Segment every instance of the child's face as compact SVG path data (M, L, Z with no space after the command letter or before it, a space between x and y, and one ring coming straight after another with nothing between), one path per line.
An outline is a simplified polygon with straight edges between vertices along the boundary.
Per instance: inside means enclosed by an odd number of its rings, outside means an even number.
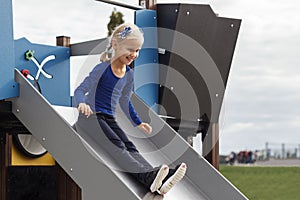
M139 54L139 50L141 49L141 45L143 45L136 39L127 39L123 41L122 41L116 45L115 52L115 57L123 64L128 65L132 63L138 56Z

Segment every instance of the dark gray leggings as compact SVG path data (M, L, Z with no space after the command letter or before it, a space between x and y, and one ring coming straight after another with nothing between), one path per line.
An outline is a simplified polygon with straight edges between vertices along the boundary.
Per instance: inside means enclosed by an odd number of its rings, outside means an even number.
M75 127L79 135L80 135L89 143L93 143L93 148L97 151L103 152L103 149L111 157L120 169L127 173L131 174L141 182L145 184L148 187L153 180L153 176L148 174L152 174L156 172L158 168L154 168L138 151L135 145L131 142L127 136L119 126L113 117L108 115L102 114L92 115L88 118L80 113L78 120L75 125Z

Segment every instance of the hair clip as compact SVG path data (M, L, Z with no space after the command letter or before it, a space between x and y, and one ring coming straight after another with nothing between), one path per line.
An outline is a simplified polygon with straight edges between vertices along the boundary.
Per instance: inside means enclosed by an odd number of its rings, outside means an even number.
M132 33L132 31L131 27L127 26L129 27L125 27L123 31L118 34L118 35L121 39L125 39L128 34L131 33Z

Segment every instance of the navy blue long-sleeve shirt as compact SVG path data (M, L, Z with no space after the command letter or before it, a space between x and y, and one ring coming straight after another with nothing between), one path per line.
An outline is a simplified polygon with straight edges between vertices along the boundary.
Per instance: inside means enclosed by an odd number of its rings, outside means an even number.
M74 97L76 102L76 107L81 103L85 103L89 105L94 112L99 112L114 116L115 114L116 107L118 103L123 111L135 126L141 124L142 122L135 110L130 100L131 93L133 88L133 70L128 66L126 66L126 71L125 75L121 78L115 76L109 62L104 62L97 65L84 80L76 89L74 93Z

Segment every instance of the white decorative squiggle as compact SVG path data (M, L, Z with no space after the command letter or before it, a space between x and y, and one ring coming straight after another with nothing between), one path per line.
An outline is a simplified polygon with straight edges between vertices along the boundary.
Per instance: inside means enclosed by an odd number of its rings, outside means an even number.
M35 64L38 68L37 74L36 75L35 80L38 80L41 73L47 78L49 79L53 78L53 76L47 73L43 70L43 66L48 62L51 60L54 60L55 59L55 55L51 55L47 57L42 61L41 65L35 58L36 57L32 57L31 59Z

